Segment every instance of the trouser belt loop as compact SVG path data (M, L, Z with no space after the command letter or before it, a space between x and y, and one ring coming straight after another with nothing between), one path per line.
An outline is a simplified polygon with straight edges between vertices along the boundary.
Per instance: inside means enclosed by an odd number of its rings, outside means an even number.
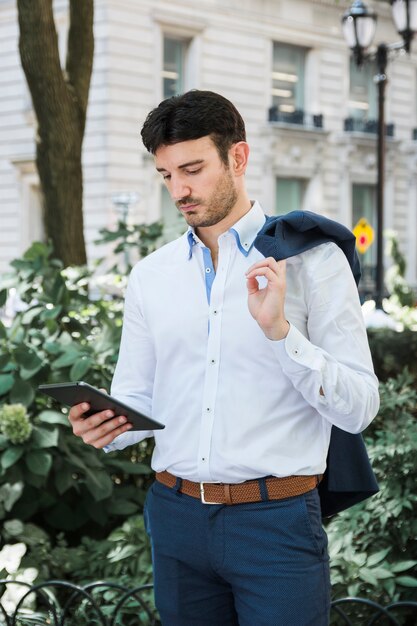
M231 495L231 491L230 486L229 484L224 484L225 502L225 504L231 505L233 503Z
M262 501L268 501L269 497L266 483L266 479L263 477L258 479L258 482L260 494Z
M182 495L182 485L183 479L179 477L176 477L176 482L174 486L174 489L176 493L178 496Z

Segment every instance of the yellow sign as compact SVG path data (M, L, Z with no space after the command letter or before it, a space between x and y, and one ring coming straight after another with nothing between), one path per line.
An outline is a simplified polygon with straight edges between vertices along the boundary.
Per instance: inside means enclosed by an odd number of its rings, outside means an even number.
M353 229L353 233L356 238L356 247L359 253L364 254L372 244L374 239L374 230L365 218L361 218Z

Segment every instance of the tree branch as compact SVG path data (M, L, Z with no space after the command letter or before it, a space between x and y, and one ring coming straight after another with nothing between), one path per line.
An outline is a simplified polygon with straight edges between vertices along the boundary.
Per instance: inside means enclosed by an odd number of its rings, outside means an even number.
M93 26L94 12L94 0L70 0L70 26L68 36L68 44L66 64L66 70L70 86L73 88L75 97L77 101L82 119L85 120L90 82L93 64L94 46Z
M63 95L66 91L64 79L60 63L58 41L55 25L52 6L52 0L17 0L20 35L19 42L19 48L23 70L24 70L31 94L36 115L40 125L49 118L54 117L62 111L63 101Z

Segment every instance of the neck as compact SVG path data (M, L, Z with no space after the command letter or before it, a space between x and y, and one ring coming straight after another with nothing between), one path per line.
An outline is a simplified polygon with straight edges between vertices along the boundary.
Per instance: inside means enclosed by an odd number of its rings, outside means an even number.
M217 259L218 239L224 232L226 232L248 212L251 208L252 204L247 194L245 193L244 197L238 200L229 215L213 226L201 227L196 227L195 231L200 239L211 251L213 260Z

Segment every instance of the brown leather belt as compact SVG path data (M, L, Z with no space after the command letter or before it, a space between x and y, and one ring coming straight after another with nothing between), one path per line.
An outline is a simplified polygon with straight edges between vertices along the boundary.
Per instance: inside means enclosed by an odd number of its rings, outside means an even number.
M228 505L255 502L260 502L264 500L278 500L298 496L314 489L319 483L322 477L317 475L280 477L271 477L246 481L245 483L231 484L204 482L200 483L190 481L185 479L181 480L167 471L156 472L156 480L169 488L177 488L180 493L199 499L206 504L224 504Z

